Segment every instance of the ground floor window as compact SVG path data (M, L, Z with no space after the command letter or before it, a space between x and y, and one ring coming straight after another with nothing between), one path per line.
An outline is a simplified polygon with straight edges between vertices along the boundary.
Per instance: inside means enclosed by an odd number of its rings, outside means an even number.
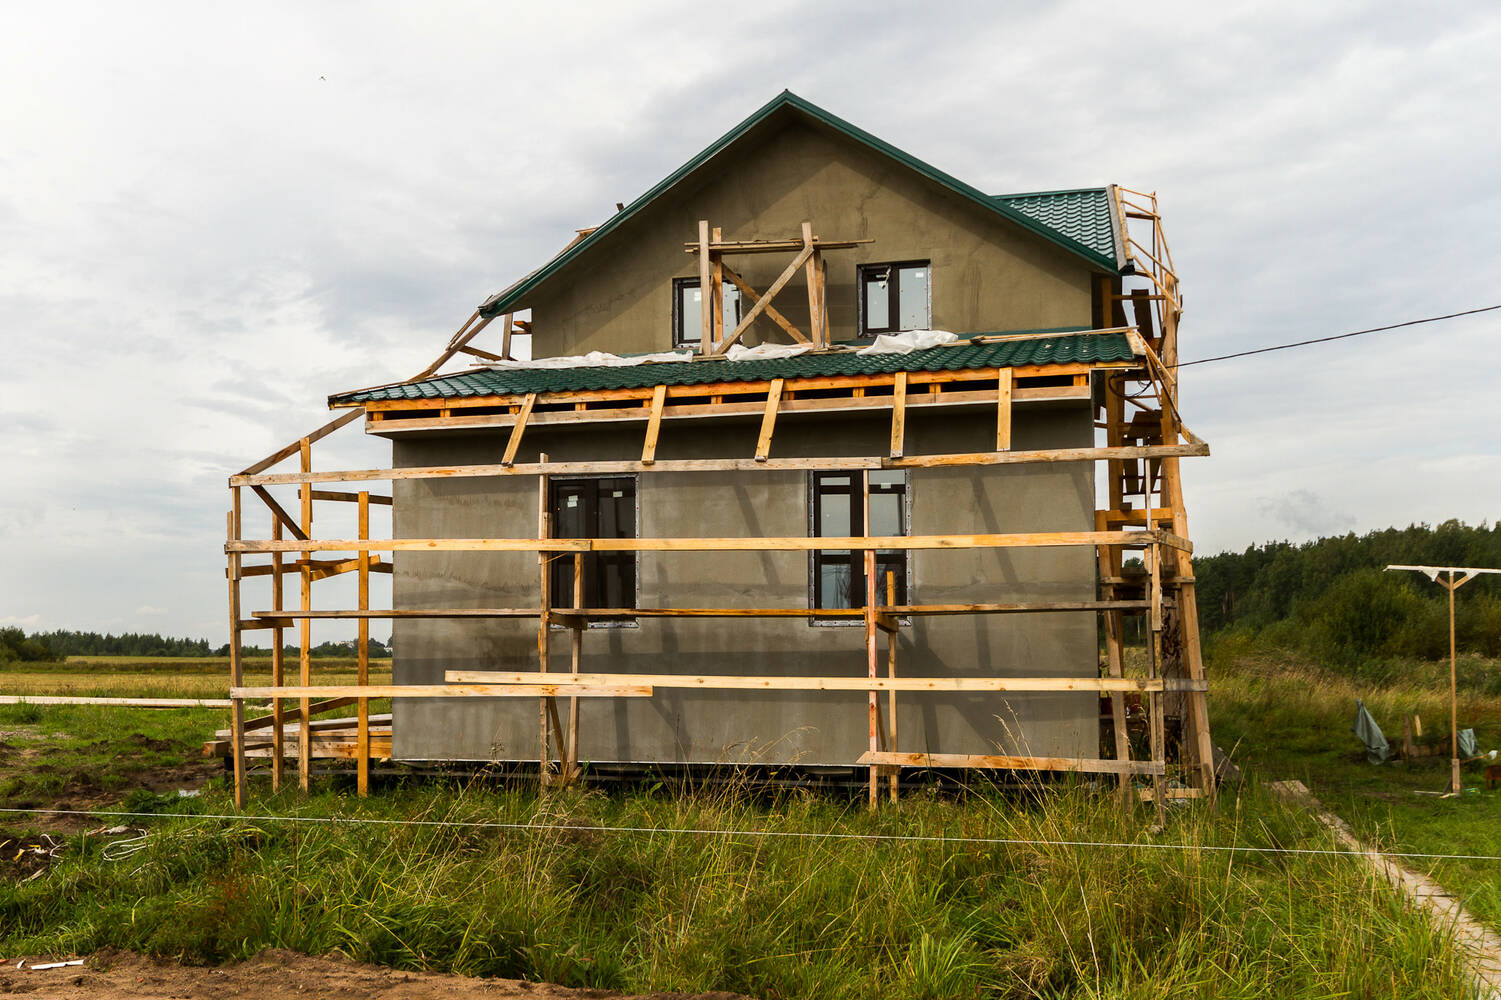
M815 537L892 536L909 534L907 503L907 473L898 471L871 471L869 475L870 531L865 531L865 472L813 473L810 484L810 534ZM811 566L811 599L813 608L842 609L863 607L867 599L862 551L831 550L813 552ZM902 550L878 550L876 556L878 603L885 603L887 572L895 575L896 603L906 604L909 552Z
M561 538L637 538L637 498L635 478L627 476L579 479L551 479L549 489L553 537ZM636 608L636 552L586 552L583 559L583 606L590 608ZM553 608L575 607L573 557L563 553L551 562L549 574L550 602Z

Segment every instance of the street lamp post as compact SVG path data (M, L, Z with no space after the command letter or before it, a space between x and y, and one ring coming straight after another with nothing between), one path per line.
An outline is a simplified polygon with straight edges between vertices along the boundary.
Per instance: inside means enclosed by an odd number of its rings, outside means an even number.
M1445 587L1448 593L1449 612L1451 721L1451 772L1450 795L1457 795L1461 793L1457 714L1457 657L1455 615L1455 591L1479 574L1501 574L1501 569L1458 567L1439 567L1408 565L1388 565L1385 570L1412 571L1423 573L1431 580Z

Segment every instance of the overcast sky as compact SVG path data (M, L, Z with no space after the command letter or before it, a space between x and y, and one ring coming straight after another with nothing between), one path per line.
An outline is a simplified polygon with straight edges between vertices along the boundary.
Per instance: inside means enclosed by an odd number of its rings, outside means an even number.
M227 475L325 421L328 393L406 377L423 367L479 302L550 256L580 227L597 224L785 87L980 188L1000 192L1118 183L1158 192L1186 296L1181 348L1185 360L1501 302L1501 7L1490 0L1439 5L1259 2L1254 4L833 4L523 4L70 4L51 1L0 6L0 422L0 624L225 637L222 547ZM1501 515L1496 385L1501 312L1184 371L1184 416L1215 454L1185 463L1191 526L1200 551L1457 517L1474 523ZM320 448L322 462L388 465L388 450L351 427Z

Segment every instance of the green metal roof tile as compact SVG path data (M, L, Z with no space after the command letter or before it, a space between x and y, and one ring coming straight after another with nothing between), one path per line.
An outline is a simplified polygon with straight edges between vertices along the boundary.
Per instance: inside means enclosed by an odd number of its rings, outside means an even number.
M1105 257L1115 259L1118 255L1112 200L1108 188L1090 188L1063 191L997 195L994 200L1005 204L1057 232Z
M1098 241L1093 224L1081 227L1076 221L1068 224L1089 239L1083 239L1041 218L1036 212L1012 204L1006 196L991 196L788 91L784 91L583 238L564 250L536 271L486 300L479 309L484 316L493 316L525 307L525 297L559 270L602 241L643 208L732 145L739 138L776 113L791 109L883 154L966 199L999 214L1098 267L1114 273L1119 267L1113 239L1105 246Z
M757 382L769 379L892 373L900 371L953 371L994 367L1130 361L1134 355L1125 335L1118 333L1078 334L1071 330L1059 330L1060 336L987 343L967 343L900 354L861 355L851 351L798 355L786 358L737 361L717 360L643 364L638 366L555 369L481 369L409 383L331 396L331 405L400 400L447 399L497 395L644 388L659 385L689 385L722 382ZM1013 334L1008 333L970 335L976 337Z

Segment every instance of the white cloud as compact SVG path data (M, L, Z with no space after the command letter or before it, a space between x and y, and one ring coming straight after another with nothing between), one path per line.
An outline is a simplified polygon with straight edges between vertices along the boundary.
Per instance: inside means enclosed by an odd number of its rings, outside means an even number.
M1100 3L917 6L777 3L715 14L725 46L702 45L700 8L689 5L373 6L353 20L342 10L273 3L246 8L9 4L0 17L0 349L0 419L6 428L6 488L0 492L0 607L42 627L104 628L144 617L172 632L223 632L224 477L325 420L328 392L403 377L421 369L479 300L536 266L572 234L641 192L785 86L953 173L995 192L1118 181L1159 191L1187 299L1182 351L1189 359L1490 303L1501 250L1486 220L1501 216L1501 131L1488 127L1501 83L1501 9L1479 3L1430 12L1376 4L1164 4L1153 17L1128 18ZM1491 429L1500 319L1477 318L1184 371L1185 415L1215 454L1184 466L1194 534L1202 552L1282 535L1448 518L1496 519L1501 453ZM383 465L383 447L350 430L320 446L330 461Z

